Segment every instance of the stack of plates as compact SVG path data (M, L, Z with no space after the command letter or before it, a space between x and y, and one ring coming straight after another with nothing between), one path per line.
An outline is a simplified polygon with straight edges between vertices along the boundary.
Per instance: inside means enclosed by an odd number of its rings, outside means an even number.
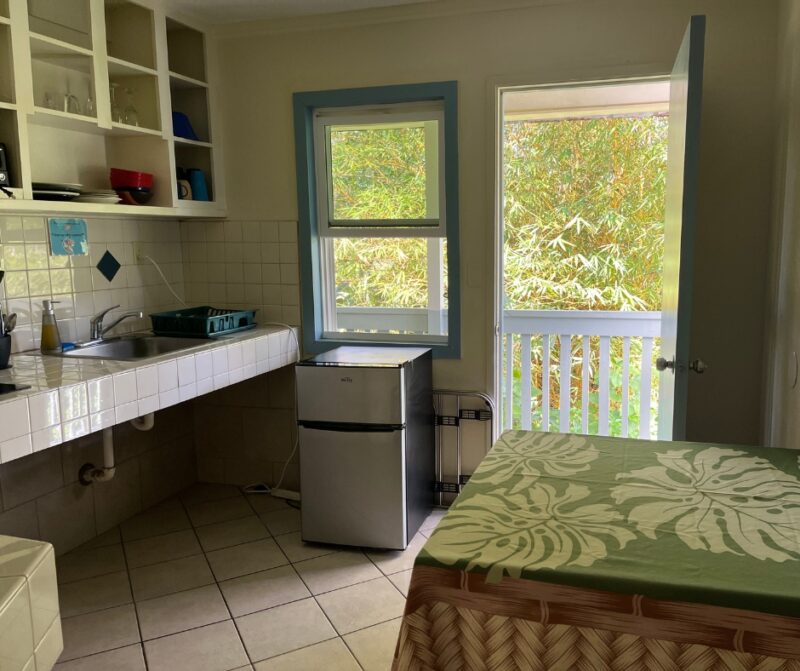
M92 191L82 191L76 202L103 204L115 204L121 201L116 192L112 190L94 190Z
M34 200L69 201L75 199L80 195L82 186L81 184L69 183L51 183L36 182L32 183Z

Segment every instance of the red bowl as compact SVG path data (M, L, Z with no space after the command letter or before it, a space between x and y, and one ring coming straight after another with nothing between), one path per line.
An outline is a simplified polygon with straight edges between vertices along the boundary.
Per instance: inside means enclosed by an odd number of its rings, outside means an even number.
M153 184L153 174L149 173L112 168L110 172L110 181L113 189L136 188L152 188Z

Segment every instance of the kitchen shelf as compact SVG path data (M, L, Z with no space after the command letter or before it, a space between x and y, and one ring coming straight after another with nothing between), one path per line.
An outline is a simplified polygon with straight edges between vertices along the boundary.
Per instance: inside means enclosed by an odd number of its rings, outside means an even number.
M13 65L14 61L11 38L11 28L4 23L0 23L0 101L7 102L15 102L14 77Z
M67 58L79 56L92 58L93 52L89 49L45 35L34 33L30 33L31 45L31 54L32 58L41 60L46 59L51 60L61 58Z
M28 23L31 34L52 39L62 43L67 43L84 49L91 50L93 45L90 0L28 0Z
M0 211L6 210L6 205L20 212L46 214L56 212L67 215L104 216L112 217L116 216L137 217L149 218L153 217L166 218L206 218L224 218L225 210L215 203L207 202L179 201L178 207L138 206L122 204L102 204L67 202L45 201L21 199L18 194L16 200L0 198ZM181 204L185 202L190 203L188 207Z
M212 148L212 144L208 142L198 141L180 137L174 136L172 139L176 144L207 148Z
M181 22L168 18L166 22L167 34L167 43L169 70L188 79L203 82L207 81L206 66L206 52L205 37L203 33Z
M170 87L177 90L182 89L202 88L204 89L208 87L206 82L182 75L172 71L169 73L170 79Z
M157 75L143 74L130 69L121 74L109 74L109 85L115 88L115 103L123 112L131 104L135 109L139 124L126 124L131 127L140 127L161 132L161 118L159 100L159 87Z
M156 70L119 59L108 56L108 67L109 75L114 76L132 76L143 75L157 76L158 74Z
M114 61L141 68L155 75L156 60L154 15L152 9L126 0L105 0L104 14L105 18L107 51L110 62Z
M219 142L212 147L213 78L207 68L209 54L214 54L214 44L207 42L205 30L191 20L171 15L167 0L0 0L0 141L8 147L11 176L17 199L0 199L2 214L27 213L146 218L221 218L225 216L224 184L217 171L221 156ZM154 177L153 199L143 206L32 200L32 182L79 182L87 189L109 189L109 172L112 167L153 173ZM177 167L203 170L212 201L180 201L177 190ZM172 110L188 115L199 141L173 137ZM66 96L74 96L69 108L79 113L64 112ZM128 107L136 108L136 124L126 123L122 119L133 120Z
M104 134L104 131L97 124L97 118L65 112L60 110L34 106L34 114L30 116L31 122L37 125L46 126L59 129L76 131L95 134Z
M114 135L127 136L148 135L150 136L161 137L162 135L161 131L140 126L132 126L127 124L116 122L112 122L112 128L109 133Z
M15 189L19 189L18 198L22 196L22 179L20 157L20 148L18 124L19 124L17 112L15 110L6 108L7 109L0 109L0 143L5 144L8 151L8 171L10 178L11 187Z

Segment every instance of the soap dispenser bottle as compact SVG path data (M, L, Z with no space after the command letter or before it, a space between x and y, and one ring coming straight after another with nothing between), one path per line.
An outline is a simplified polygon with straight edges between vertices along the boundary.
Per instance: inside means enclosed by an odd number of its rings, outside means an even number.
M62 343L53 307L54 304L60 302L55 300L43 300L43 308L41 332L41 344L40 349L43 354L60 354L62 351Z

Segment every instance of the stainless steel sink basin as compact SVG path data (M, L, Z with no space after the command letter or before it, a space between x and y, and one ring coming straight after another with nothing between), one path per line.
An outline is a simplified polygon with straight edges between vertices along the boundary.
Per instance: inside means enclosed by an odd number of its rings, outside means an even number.
M133 361L157 356L198 346L209 342L205 339L153 336L134 336L107 340L96 344L88 345L64 352L61 356L69 358L83 358Z

